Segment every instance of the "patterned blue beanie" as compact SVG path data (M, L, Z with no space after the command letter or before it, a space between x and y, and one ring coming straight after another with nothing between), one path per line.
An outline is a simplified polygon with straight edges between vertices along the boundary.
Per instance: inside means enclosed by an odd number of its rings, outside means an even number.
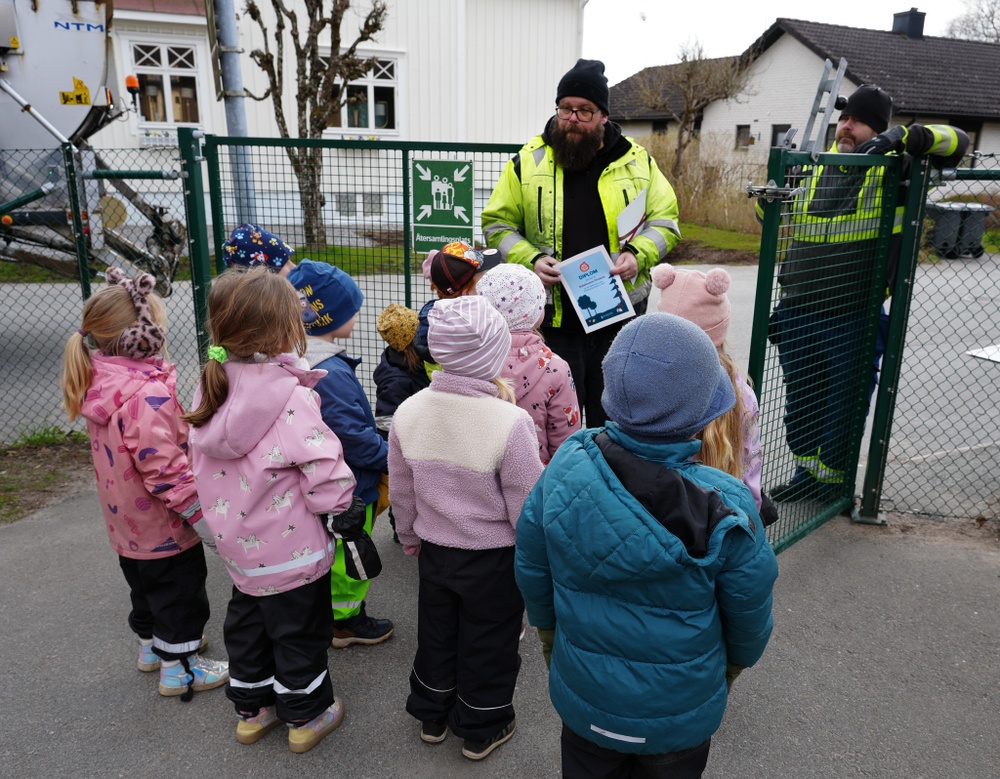
M638 440L653 443L681 442L691 439L712 421L734 407L735 395L731 380L720 362L717 349L700 326L674 315L656 312L639 316L623 328L614 339L603 362L605 388L602 397L602 404L609 417L628 435Z
M223 260L226 267L242 266L249 267L264 265L275 272L281 269L289 259L294 250L283 240L255 224L244 223L235 229L223 246Z
M322 335L334 331L353 317L360 310L364 297L360 289L352 277L337 267L326 263L305 259L289 272L287 279L305 299L317 316L313 322L304 322L307 334L312 335Z

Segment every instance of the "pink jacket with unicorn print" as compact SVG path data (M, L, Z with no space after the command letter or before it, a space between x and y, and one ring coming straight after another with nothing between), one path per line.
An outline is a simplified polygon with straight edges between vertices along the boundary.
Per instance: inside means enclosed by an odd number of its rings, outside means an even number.
M295 589L324 574L332 566L334 544L317 515L324 512L339 513L350 506L356 481L343 456L341 442L321 419L319 397L312 388L326 371L298 368L293 356L281 355L268 362L253 364L228 361L223 364L229 381L228 399L204 426L191 430L192 460L204 516L236 587L248 595L263 596Z

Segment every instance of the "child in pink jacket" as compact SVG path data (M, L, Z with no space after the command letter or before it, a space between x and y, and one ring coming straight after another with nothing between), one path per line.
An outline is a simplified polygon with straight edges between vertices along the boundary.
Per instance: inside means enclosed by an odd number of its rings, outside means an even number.
M484 274L477 283L477 292L488 300L504 318L512 335L512 344L501 376L510 380L515 392L517 404L531 415L538 440L540 460L546 465L561 443L580 427L580 411L572 375L568 363L546 346L537 328L544 314L545 289L537 275L525 267L515 264L501 264Z
M159 694L190 700L193 691L207 690L227 683L227 664L202 657L198 652L207 645L202 633L210 614L206 588L207 567L198 529L207 533L188 458L188 428L176 396L176 368L159 356L165 341L165 305L153 291L155 280L147 273L130 280L119 268L108 268L107 285L85 303L81 326L65 346L62 388L69 420L84 416L90 436L98 490L108 536L129 587L132 606L128 621L139 640L137 667L142 671L159 671Z
M251 745L276 726L288 723L288 748L297 753L308 751L342 722L345 707L334 695L328 669L328 652L335 628L329 599L334 527L346 516L364 519L364 505L352 496L356 482L344 459L340 442L322 420L318 395L312 388L325 372L299 367L306 345L297 292L286 280L262 267L248 270L227 270L215 280L208 300L210 333L213 341L190 416L193 470L207 521L234 584L224 628L232 675L226 692L240 716L236 734L238 742Z

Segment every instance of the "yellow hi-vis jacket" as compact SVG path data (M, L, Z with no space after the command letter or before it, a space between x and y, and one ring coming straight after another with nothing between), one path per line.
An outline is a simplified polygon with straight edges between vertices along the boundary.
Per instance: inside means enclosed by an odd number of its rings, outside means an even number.
M782 300L822 313L844 313L865 305L866 297L858 292L870 288L884 208L894 208L887 276L877 282L885 286L885 297L889 295L898 259L898 244L905 208L905 171L897 192L889 194L889 203L883 203L883 164L871 167L817 165L806 168L791 210L791 243L780 262L778 274ZM952 160L966 152L969 138L962 131L947 125L914 125L902 129L898 150L914 156L928 155ZM758 201L757 214L762 219L763 205ZM839 153L835 143L829 153Z
M498 249L505 261L519 263L531 269L541 254L562 259L563 205L563 170L554 163L552 150L539 135L529 141L505 167L482 214L483 233L487 246ZM617 216L642 190L646 190L646 220L642 230L628 244L635 254L639 268L638 277L624 283L633 301L644 299L650 288L650 269L662 260L680 239L677 201L674 191L647 151L628 137L630 150L609 164L598 178L598 192L607 224L609 251L615 262L622 248L618 238ZM553 288L554 316L551 325L559 327L563 318L559 285Z

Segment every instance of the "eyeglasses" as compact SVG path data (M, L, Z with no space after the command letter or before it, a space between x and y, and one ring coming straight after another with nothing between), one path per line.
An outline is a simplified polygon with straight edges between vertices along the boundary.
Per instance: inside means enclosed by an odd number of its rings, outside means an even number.
M572 109L568 107L559 106L556 111L557 116L563 120L569 120L571 116L576 115L578 121L582 123L587 123L592 120L596 112L589 109Z

